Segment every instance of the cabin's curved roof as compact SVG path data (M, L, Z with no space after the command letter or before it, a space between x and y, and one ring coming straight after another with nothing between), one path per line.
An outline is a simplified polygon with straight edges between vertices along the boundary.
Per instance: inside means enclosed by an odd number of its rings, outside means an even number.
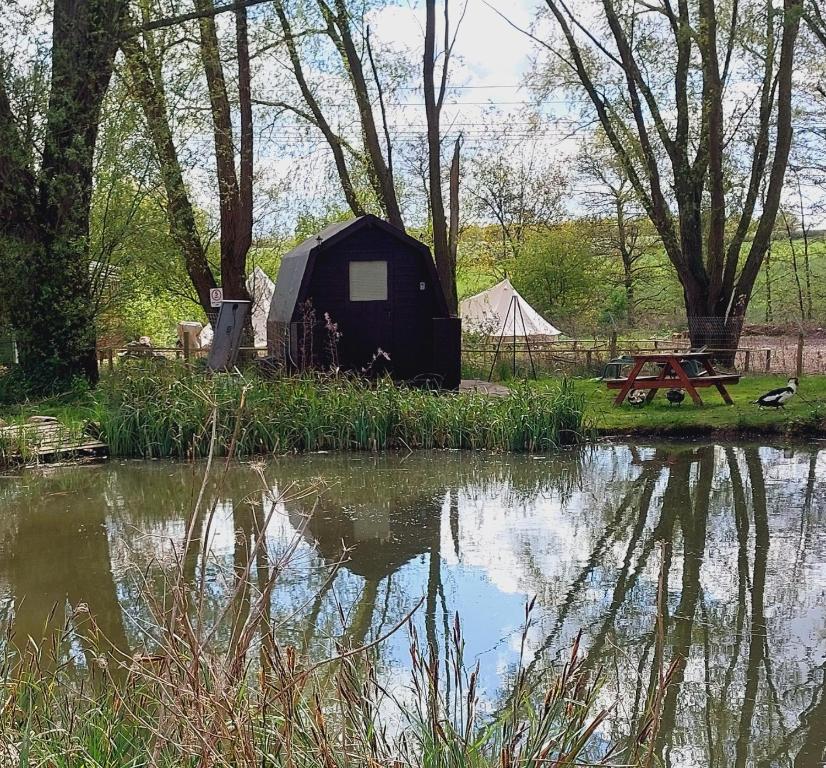
M407 234L402 230L375 216L369 214L344 221L330 224L318 233L308 238L282 257L268 319L270 323L287 323L291 322L305 276L311 264L315 250L323 246L329 246L366 226L377 227L422 252L426 259L433 276L433 283L445 315L448 315L446 303L430 252L426 245Z

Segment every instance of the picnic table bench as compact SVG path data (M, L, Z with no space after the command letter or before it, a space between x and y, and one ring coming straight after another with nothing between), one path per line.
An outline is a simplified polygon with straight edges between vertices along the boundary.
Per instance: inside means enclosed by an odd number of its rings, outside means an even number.
M645 402L651 402L659 389L683 389L689 394L696 405L704 404L696 389L715 386L725 402L731 406L733 402L726 388L726 384L738 384L741 377L737 374L720 374L713 368L711 352L661 352L633 354L631 368L627 377L606 379L605 383L609 390L619 390L614 402L615 407L621 405L631 390L648 390ZM660 366L659 375L640 375L646 363ZM685 364L689 361L697 364L689 367L702 369L698 375L687 373Z

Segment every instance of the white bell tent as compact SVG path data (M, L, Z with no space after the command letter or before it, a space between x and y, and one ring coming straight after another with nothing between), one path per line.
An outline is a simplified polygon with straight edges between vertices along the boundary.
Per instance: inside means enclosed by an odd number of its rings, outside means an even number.
M554 340L561 335L560 331L547 321L526 301L507 278L494 286L459 303L463 330L479 333L489 337L498 338L488 378L490 382L502 345L503 339L508 338L512 351L513 376L516 376L518 346L527 353L534 378L536 373L531 346L532 341Z
M460 303L460 313L464 330L495 337L544 337L557 337L561 335L560 331L547 321L526 301L507 278L489 289L466 299Z

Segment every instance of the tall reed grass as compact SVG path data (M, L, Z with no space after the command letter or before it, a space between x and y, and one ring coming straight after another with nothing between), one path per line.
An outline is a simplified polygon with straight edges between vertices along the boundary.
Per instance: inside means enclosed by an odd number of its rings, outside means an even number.
M295 377L270 380L221 374L209 378L177 370L134 370L110 379L99 395L99 419L103 438L114 456L145 457L202 457L208 451L211 415L217 413L218 454L225 455L234 439L236 454L247 455L325 450L444 449L481 449L497 451L544 451L581 440L587 431L584 396L565 381L552 388L535 389L525 384L514 386L509 396L501 397L479 393L440 393L400 386L387 379L370 384L348 378Z

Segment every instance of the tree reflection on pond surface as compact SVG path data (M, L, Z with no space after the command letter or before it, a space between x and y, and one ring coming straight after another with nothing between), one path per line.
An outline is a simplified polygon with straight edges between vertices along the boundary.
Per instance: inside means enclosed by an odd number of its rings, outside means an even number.
M415 620L427 641L443 652L445 634L458 611L467 641L466 660L481 659L483 692L491 709L501 704L502 680L514 671L525 598L537 594L536 620L529 633L531 667L537 670L565 655L581 628L587 664L605 671L604 702L619 702L605 734L621 740L636 732L660 666L675 662L674 682L665 696L657 748L666 766L822 766L826 747L826 629L823 600L826 589L826 454L816 446L787 449L746 444L604 445L542 457L488 456L456 453L416 454L406 458L329 455L272 460L263 472L270 490L319 485L320 492L284 502L268 526L266 551L250 562L250 542L266 521L268 502L257 471L241 464L212 489L219 501L210 532L211 559L206 566L206 606L216 615L234 583L233 572L250 566L264 581L267 568L301 535L290 567L280 581L268 607L284 641L295 643L312 657L323 657L338 641L355 647L379 637L424 596ZM113 462L104 466L64 468L3 478L0 491L0 622L15 616L15 645L42 635L52 606L58 604L50 626L59 626L67 605L86 604L106 637L127 654L143 648L148 615L138 573L159 593L172 562L172 543L181 544L199 483L200 466L167 463ZM387 685L405 685L407 636L400 631L382 646L379 669ZM187 578L195 579L202 566L199 541L183 556ZM659 578L665 591L664 642L658 643L656 606ZM84 651L82 622L74 628L75 648ZM225 627L217 642L233 642L233 627ZM205 535L206 514L195 525Z

